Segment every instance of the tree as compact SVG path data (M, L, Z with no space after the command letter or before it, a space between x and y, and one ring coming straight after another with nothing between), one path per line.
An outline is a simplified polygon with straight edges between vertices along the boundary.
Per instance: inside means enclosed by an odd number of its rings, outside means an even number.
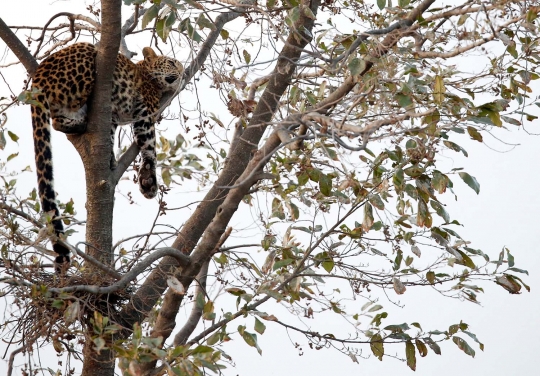
M458 140L462 133L479 142L494 128L534 121L531 81L537 79L538 8L525 1L502 1L495 4L472 1L441 7L433 0L388 2L291 0L261 4L251 1L194 2L188 1L102 0L100 8L88 7L88 15L59 13L44 25L39 39L24 46L13 28L0 19L0 37L32 76L37 61L76 39L98 41L97 78L86 134L68 137L83 161L86 177L86 220L74 217L74 202L63 202L64 222L85 233L84 243L67 243L79 258L65 276L55 276L45 242L50 233L50 216L41 216L35 190L22 197L16 192L17 178L9 168L14 153L4 161L1 209L3 280L15 305L14 318L5 317L3 329L22 332L12 337L11 368L16 355L47 344L77 360L82 351L82 375L113 375L116 362L126 375L203 374L203 369L219 372L227 361L226 342L237 336L261 353L257 339L269 325L279 325L302 334L311 348L333 347L358 362L358 349L369 348L381 361L390 345L398 343L409 368L416 369L416 357L441 352L440 342L452 341L469 356L476 354L470 340L484 346L462 321L441 330L423 328L420 322L390 321L380 297L392 294L391 302L411 289L430 288L448 296L476 302L483 283L496 283L513 294L529 288L506 247L493 259L458 234L460 223L445 210L444 197L457 192L459 179L479 194L479 181L460 168L446 169L439 156L448 150L468 155ZM189 46L191 52L182 87L194 93L195 100L171 121L176 125L160 136L159 155L162 182L158 213L149 231L113 242L114 196L117 184L136 159L137 149L125 131L117 169L110 170L109 126L112 71L118 50L131 58L130 39L141 33L157 48ZM184 223L169 223L172 192L187 186L208 191ZM203 85L213 85L229 112L217 113L217 105L196 94ZM16 125L3 122L0 147L17 142ZM346 333L326 334L325 319L354 323ZM13 103L33 100L26 90L17 97L2 98L0 110L4 116ZM257 217L232 226L234 213L248 209ZM466 70L459 67L471 53L486 64ZM347 301L344 288L366 304L358 308ZM180 307L192 307L188 317L179 321ZM289 311L290 317L278 315L276 301ZM313 327L301 325L299 317L314 318ZM134 12L122 26L120 10ZM177 93L168 93L161 101L168 105ZM159 225L169 226L173 231L159 231ZM51 26L63 17L70 22Z

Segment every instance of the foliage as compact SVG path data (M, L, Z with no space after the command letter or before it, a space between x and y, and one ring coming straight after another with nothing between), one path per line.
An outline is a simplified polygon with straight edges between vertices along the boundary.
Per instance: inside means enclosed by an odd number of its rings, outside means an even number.
M106 288L117 281L87 279L88 260L74 264L72 279L61 281L50 273L50 255L44 249L50 230L50 215L40 216L40 205L34 190L25 198L16 191L18 175L10 166L16 150L0 165L3 182L0 217L4 282L16 304L16 323L2 326L4 331L27 328L27 349L51 342L57 352L72 355L81 349L76 341L89 336L95 352L112 349L124 374L149 374L148 366L173 375L203 375L206 369L217 373L233 360L226 353L229 340L240 338L260 354L265 350L257 341L269 328L280 326L302 334L311 348L333 347L357 363L361 349L369 349L381 362L394 347L407 366L415 371L419 357L442 353L443 342L452 342L469 357L485 347L461 318L444 329L424 328L419 321L404 323L384 306L407 298L408 290L426 288L476 304L487 283L495 283L514 295L530 289L520 276L528 272L515 266L514 256L506 247L496 256L484 252L459 235L461 224L447 209L446 201L468 188L480 195L480 182L461 167L448 168L441 156L450 153L470 154L460 145L465 136L479 142L496 127L517 126L535 120L532 81L538 80L538 8L526 1L472 2L438 8L429 1L326 1L318 6L316 1L270 0L263 4L246 1L236 11L238 20L224 26L217 19L241 3L228 1L124 0L124 12L137 8L138 30L152 36L156 46L172 45L193 62L207 51L210 57L194 67L197 79L187 87L191 94L182 95L182 115L169 117L170 129L160 132L158 156L163 184L157 213L150 229L135 232L110 248L118 256L112 268L125 277L159 248L172 245L185 219L173 220L177 208L188 218L188 207L204 196L166 194L223 189L222 205L208 215L215 220L204 225L196 248L180 248L201 263L190 276L181 268L168 278L169 293L193 310L176 338L164 330L171 303L165 293L141 323L126 324L120 314L140 289L151 270L157 270L155 261L144 266L136 276L104 298ZM224 184L216 182L231 168L231 159L243 137L254 128L253 118L270 110L271 120L254 124L267 132L252 145L252 163ZM25 91L17 98L0 98L0 148L17 149L17 125L5 121L11 103L31 100L31 93ZM265 108L268 92L288 64L296 64L277 109ZM73 230L85 232L72 201L62 204L64 222ZM309 41L298 59L289 57L288 45ZM91 22L85 28L75 24L81 38L101 31ZM36 331L36 324L51 314L58 324L47 323L48 333ZM67 35L53 46L54 31L44 32L50 48L71 41ZM325 322L341 320L344 326L334 333L325 330ZM238 219L216 229L229 209ZM313 323L307 328L298 324L301 315ZM122 152L132 143L127 133L123 139ZM474 68L466 67L468 59L482 60ZM346 297L352 296L364 304L359 308ZM122 338L125 326L133 331ZM36 56L48 55L42 48ZM131 35L124 35L129 46Z

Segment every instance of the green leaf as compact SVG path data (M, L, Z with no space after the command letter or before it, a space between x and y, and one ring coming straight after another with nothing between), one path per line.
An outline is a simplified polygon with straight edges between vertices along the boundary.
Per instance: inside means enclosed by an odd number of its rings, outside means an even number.
M286 205L289 210L289 214L290 214L292 220L294 221L298 220L300 212L298 206L291 202L287 202Z
M399 93L395 95L395 97L400 107L405 108L411 105L412 105L413 102L410 96L400 93Z
M188 37L196 42L201 42L202 38L193 27L189 18L185 18L187 19L182 20L178 26L178 30L181 32L186 32L186 33Z
M444 94L446 91L443 78L441 76L437 75L435 77L433 93L435 103L439 104L443 102L444 98Z
M330 258L322 262L322 267L329 273L332 271L335 265L334 260Z
M433 177L431 180L431 186L440 194L444 193L446 190L449 180L449 178L444 174L440 173L440 172L435 170L433 173Z
M143 16L142 21L142 29L145 29L150 22L155 18L157 17L159 9L156 5L152 5L146 12Z
M372 205L368 202L366 202L364 206L364 218L362 223L362 227L365 232L369 231L373 225L374 221Z
M476 343L478 343L481 350L484 351L484 344L479 341L476 336L476 335L468 331L464 330L463 331L463 332L473 339Z
M456 260L456 263L459 264L466 266L472 269L475 269L476 267L474 263L470 257L463 252L459 250L455 250L461 255L462 259L463 260Z
M316 19L316 17L312 11L308 6L304 6L306 7L303 7L303 14L308 18L314 20Z
M19 137L14 133L8 130L8 134L12 141L16 142L17 143L19 139Z
M426 278L430 284L434 284L435 282L435 273L432 271L430 271L426 273Z
M513 267L508 268L507 270L516 272L521 273L523 273L529 275L528 271L526 270Z
M170 186L171 182L171 176L170 169L168 168L162 168L161 174L164 184L168 187Z
M389 330L393 332L402 332L410 329L410 328L407 323L402 323L404 324L397 324L389 325L384 328L385 330Z
M356 76L365 71L366 67L366 64L364 60L356 58L354 58L349 62L348 67L352 76Z
M212 21L205 17L203 13L201 13L198 18L196 22L200 29L207 28L213 31L216 30L216 27Z
M430 338L428 337L424 338L423 337L424 342L428 344L429 347L433 350L435 354L440 355L441 355L441 350L439 345Z
M99 354L102 349L106 349L105 348L106 343L104 339L100 337L98 337L92 340L95 346L95 351Z
M294 26L294 25L298 20L300 16L300 7L298 6L296 6L290 10L285 20L286 24L291 28L295 27Z
M418 339L416 339L415 342L417 349L421 357L425 357L428 353L427 347L426 346L423 342Z
M384 210L384 203L380 196L375 194L373 194L369 196L369 202L375 207L380 210Z
M381 322L381 320L386 318L388 317L388 313L387 312L383 312L378 314L372 319L371 324L376 326L380 326Z
M377 5L381 11L382 10L386 7L386 0L377 0Z
M274 198L272 202L272 217L276 217L282 220L286 219L285 218L285 215L283 207L281 202L278 198Z
M251 60L251 55L247 52L249 51L243 50L243 56L246 63L247 64L249 64Z
M292 263L295 260L288 258L281 260L275 262L272 269L275 271Z
M424 168L420 167L420 166L416 164L412 166L405 169L404 168L404 173L409 176L413 178L417 178L418 177L424 173Z
M483 138L482 135L473 127L469 126L468 125L467 130L472 139L481 142L483 142Z
M265 324L260 321L259 319L255 318L255 322L254 329L255 331L262 335L265 332L266 328Z
M510 253L509 248L508 250L505 246L504 250L505 249L507 253L507 257L508 265L509 267L513 267L515 264L514 258L512 254Z
M406 354L407 364L414 372L416 369L416 364L415 347L411 341L407 341L406 344Z
M449 223L450 221L450 217L449 215L444 208L439 202L432 200L430 202L431 207L436 211L436 212L440 217L444 219L445 223Z
M3 131L0 131L0 150L4 150L6 143L6 139Z
M225 291L235 296L240 296L246 293L246 291L242 289L233 287L231 288L227 288Z
M244 330L242 336L245 341L248 345L256 348L260 355L262 355L262 351L259 347L257 343L257 338L256 334L253 334L248 332Z
M375 334L375 335L371 337L370 344L371 349L375 357L377 357L381 362L384 355L384 348L381 335L379 334Z
M219 342L220 338L220 333L218 332L216 332L207 339L207 345L212 346Z
M326 196L331 196L332 180L326 174L322 173L320 173L319 180L319 188L322 194Z
M445 140L444 142L443 140L444 145L453 150L458 152L462 152L467 158L468 156L468 155L467 151L460 146L450 141Z
M198 345L192 352L192 354L201 354L213 352L213 350L211 347L203 345Z
M298 185L302 186L306 184L309 180L309 176L307 172L303 171L303 172L299 174L297 178L298 180Z
M459 172L459 175L464 182L478 194L480 190L480 186L477 180L472 176L465 172Z
M513 125L520 126L522 125L521 122L513 118L507 116L501 115L501 119L508 123Z
M417 221L417 225L420 227L424 226L428 228L432 227L432 217L429 211L426 203L423 198L419 198L418 203Z
M452 339L454 343L458 346L458 348L465 352L468 355L474 357L475 355L475 351L470 347L466 341L459 337L455 336Z
M400 268L403 257L403 251L399 250L398 250L395 258L394 263L393 269L397 271Z

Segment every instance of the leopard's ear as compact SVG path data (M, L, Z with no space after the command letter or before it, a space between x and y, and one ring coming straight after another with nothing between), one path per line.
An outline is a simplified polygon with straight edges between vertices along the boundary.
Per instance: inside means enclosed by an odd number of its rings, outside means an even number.
M151 47L146 47L144 48L143 48L142 52L145 60L148 59L152 59L157 57L157 55Z

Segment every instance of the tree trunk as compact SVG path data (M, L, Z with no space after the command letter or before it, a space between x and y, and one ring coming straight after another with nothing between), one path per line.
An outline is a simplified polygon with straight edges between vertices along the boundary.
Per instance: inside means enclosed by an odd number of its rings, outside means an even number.
M73 141L83 160L86 176L87 200L86 204L87 214L86 237L87 247L86 252L106 264L110 264L113 259L111 251L112 245L112 230L115 187L112 178L112 172L110 168L110 159L112 152L112 145L110 140L112 81L121 38L121 0L101 0L101 16L102 32L96 60L96 78L92 101L89 107L88 125L87 132L78 139ZM97 354L91 338L96 335L89 329L83 349L84 361L82 376L113 376L115 363L112 351L108 350L102 350ZM98 275L102 273L99 269L90 267L88 275ZM110 345L107 340L106 347Z

